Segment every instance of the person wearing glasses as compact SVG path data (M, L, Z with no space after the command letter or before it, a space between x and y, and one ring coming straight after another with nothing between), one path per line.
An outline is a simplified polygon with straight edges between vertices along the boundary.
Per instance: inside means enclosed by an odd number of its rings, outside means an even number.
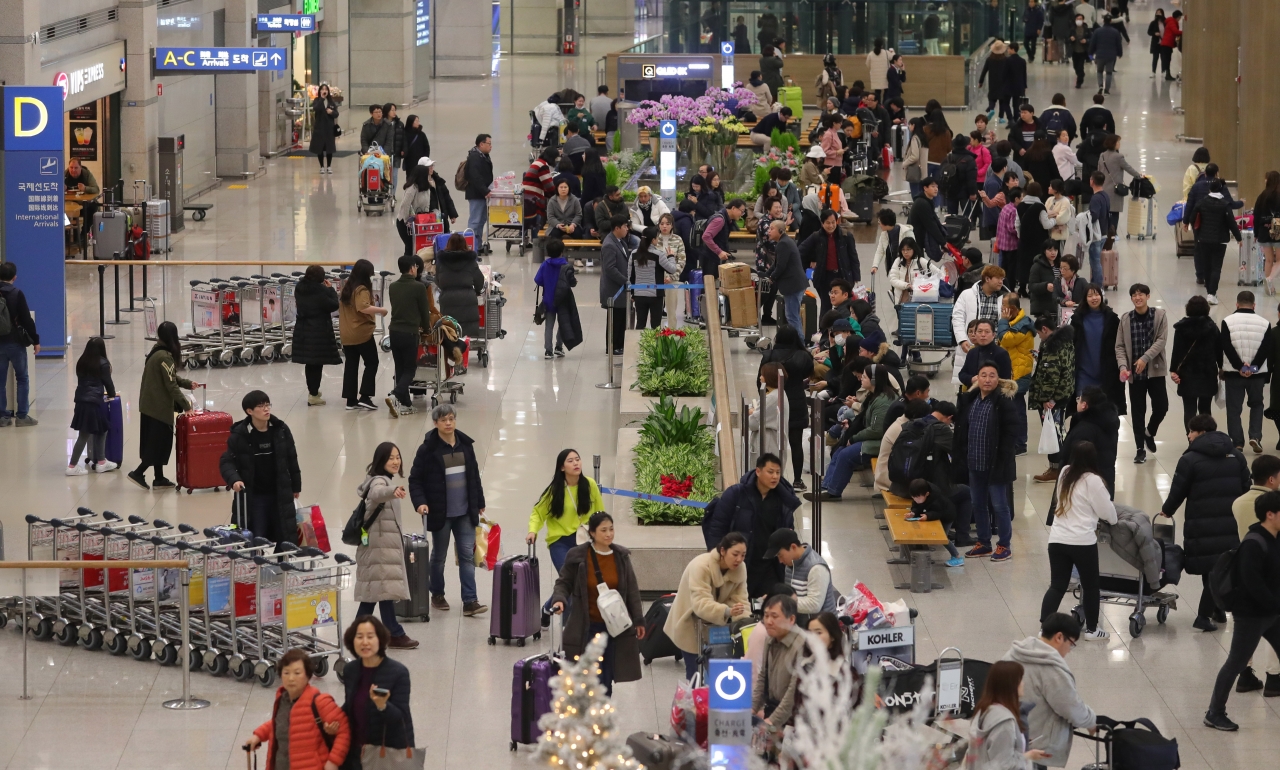
M1076 647L1081 635L1081 625L1072 615L1055 612L1042 619L1040 634L1015 642L1003 659L1020 663L1024 670L1022 703L1035 704L1027 718L1027 732L1032 737L1026 748L1045 753L1036 767L1065 767L1070 754L1073 730L1096 731L1096 713L1079 697L1074 676L1064 659Z
M297 543L295 503L301 492L301 476L295 441L289 428L282 420L272 415L270 398L264 391L254 390L242 397L242 408L247 417L231 427L226 450L220 459L220 469L223 479L237 494L233 496L233 522L237 519L236 507L242 505L239 524L256 535L277 542Z

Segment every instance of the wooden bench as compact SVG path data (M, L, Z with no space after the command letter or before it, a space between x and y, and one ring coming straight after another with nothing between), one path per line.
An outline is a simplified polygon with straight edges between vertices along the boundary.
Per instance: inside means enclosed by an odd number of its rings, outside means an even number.
M567 238L561 240L566 251L584 250L589 251L599 251L601 247L601 241L593 238ZM546 230L545 228L538 232L535 244L535 250L540 254L545 255ZM585 260L588 266L594 265L595 259ZM542 261L536 257L534 261Z
M950 542L941 523L936 521L906 521L910 508L886 507L884 512L891 540L898 549L899 555L886 561L890 565L911 565L911 581L895 585L898 590L909 590L914 593L924 593L945 588L941 584L933 582L933 567L931 546L946 546Z

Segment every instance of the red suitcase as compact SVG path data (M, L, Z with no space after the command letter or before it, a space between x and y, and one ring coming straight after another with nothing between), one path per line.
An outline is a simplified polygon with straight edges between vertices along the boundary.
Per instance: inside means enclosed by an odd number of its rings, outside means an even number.
M192 413L179 415L176 422L177 444L177 470L176 489L186 488L189 494L196 489L207 489L225 486L219 467L221 455L226 451L229 434L233 421L229 413L207 410L207 386L199 386L205 390L201 406Z

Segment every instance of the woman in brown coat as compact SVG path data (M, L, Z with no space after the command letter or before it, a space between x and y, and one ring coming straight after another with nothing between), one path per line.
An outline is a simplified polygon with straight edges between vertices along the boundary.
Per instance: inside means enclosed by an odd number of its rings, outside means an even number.
M614 681L626 682L639 680L642 675L639 646L645 630L639 587L627 549L614 544L614 521L608 513L596 512L586 525L592 542L574 547L568 553L552 594L553 613L561 613L570 600L571 611L564 630L564 647L566 655L577 658L596 634L605 634L608 639L599 679L608 697L612 695ZM617 636L610 636L597 605L598 592L597 585L601 582L621 593L633 625Z

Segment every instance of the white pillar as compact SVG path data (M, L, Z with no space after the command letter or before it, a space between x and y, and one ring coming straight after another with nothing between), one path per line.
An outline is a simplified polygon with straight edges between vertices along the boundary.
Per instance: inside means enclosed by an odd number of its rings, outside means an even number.
M413 93L414 68L415 0L348 0L350 11L350 88L345 102L350 116L345 124L356 130L367 117L365 106L390 102L402 105L410 103ZM433 33L440 26L433 24ZM331 11L326 7L326 19Z
M584 16L584 35L632 35L635 28L635 7L634 0L583 0L580 13Z
M32 36L38 34L41 20L39 0L0 0L0 18L4 18L5 30L0 39L0 79L10 85L52 85L39 82L40 60L38 43L32 43Z
M435 17L432 22L435 51L436 77L468 77L475 78L490 77L492 68L492 7L490 3L473 0L435 0Z
M126 190L131 190L134 180L145 179L154 185L157 178L157 138L159 131L159 117L155 81L152 76L153 52L157 44L157 6L150 0L124 0L119 3L118 26L120 34L126 42L127 57L127 86L121 98L121 175Z
M560 35L559 25L565 0L505 0L500 25L504 49L511 53L537 53L550 54L559 53Z
M253 73L228 73L215 75L215 101L216 147L215 172L218 177L236 177L257 170L260 155L258 99L258 76ZM224 45L228 47L251 47L255 45L257 4L256 0L227 0L225 8Z
M325 0L324 19L319 23L320 49L319 59L320 81L330 84L331 88L340 89L346 100L350 81L349 73L350 51L349 18L350 8L349 0Z

